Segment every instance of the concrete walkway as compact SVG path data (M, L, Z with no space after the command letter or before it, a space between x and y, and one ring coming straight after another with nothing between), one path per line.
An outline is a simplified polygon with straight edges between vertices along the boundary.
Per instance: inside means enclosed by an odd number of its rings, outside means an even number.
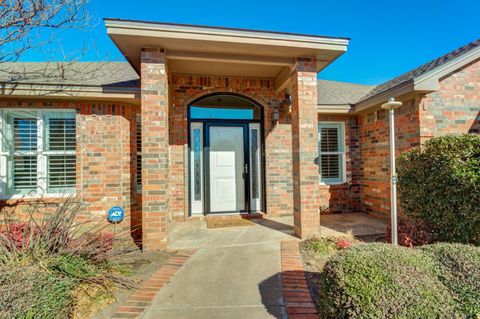
M194 248L199 249L174 276L166 287L162 288L142 317L150 319L189 318L207 319L224 318L234 319L239 318L287 318L286 310L281 287L281 278L280 241L285 240L295 240L293 233L293 217L279 217L281 218L256 219L253 226L249 226L207 229L205 221L195 220L175 225L169 230L169 249L177 250ZM384 224L362 214L352 214L344 217L329 217L322 221L331 227L322 226L321 233L327 236L341 234L353 227L353 233L360 236L364 232L384 232Z
M289 219L284 219L289 224L284 224L281 220L256 220L253 226L207 229L204 221L197 221L175 225L170 234L173 249L199 248L199 249L182 268L158 294L142 318L210 318L287 318L281 287L280 240L294 239Z

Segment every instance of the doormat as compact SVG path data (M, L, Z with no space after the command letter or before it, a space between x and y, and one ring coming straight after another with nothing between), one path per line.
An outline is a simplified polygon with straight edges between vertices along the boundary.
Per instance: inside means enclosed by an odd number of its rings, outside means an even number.
M206 220L207 224L207 228L220 228L227 227L246 226L251 226L255 224L251 221L252 220L237 217L235 218L225 218L219 217L217 218L207 218Z

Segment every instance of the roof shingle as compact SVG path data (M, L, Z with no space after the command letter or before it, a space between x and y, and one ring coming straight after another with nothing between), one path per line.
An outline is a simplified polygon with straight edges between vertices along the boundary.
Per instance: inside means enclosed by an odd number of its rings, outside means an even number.
M374 88L366 93L358 102L365 100L379 94L387 91L393 88L403 84L439 67L455 59L476 48L480 46L480 38L470 43L446 54L438 58L424 64L416 68L382 84L378 85Z
M337 105L354 104L363 96L369 91L373 89L375 86L355 84L353 83L343 82L324 80L318 80L318 105Z
M9 62L5 63L0 63L0 82L7 83L13 83L57 85L96 86L125 87L138 87L140 84L138 75L127 62Z

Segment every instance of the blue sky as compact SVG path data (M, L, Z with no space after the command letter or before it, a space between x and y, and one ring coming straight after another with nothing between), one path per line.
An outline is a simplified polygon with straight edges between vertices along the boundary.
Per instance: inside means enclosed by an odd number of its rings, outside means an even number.
M347 37L351 38L349 50L320 74L318 78L367 84L378 84L476 39L480 37L480 0L435 1L431 0L372 1L338 0L286 1L254 0L221 1L213 0L202 1L148 0L91 0L88 9L98 22L91 30L63 32L59 40L66 52L79 50L84 46L91 48L82 60L122 60L123 58L106 34L102 18L106 17L232 27ZM30 52L21 59L25 61L41 61L47 59L41 52Z

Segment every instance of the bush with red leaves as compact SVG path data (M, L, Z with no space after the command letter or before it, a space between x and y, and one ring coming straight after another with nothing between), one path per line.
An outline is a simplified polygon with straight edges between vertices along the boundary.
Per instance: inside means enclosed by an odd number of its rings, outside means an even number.
M32 227L31 223L25 222L11 222L6 224L6 227L0 231L0 236L3 237L6 242L12 242L15 247L19 250L22 250L28 247L31 239L38 235L39 229L38 227ZM112 250L114 239L114 234L110 232L100 232L98 233L89 233L85 234L85 238L81 238L81 240L67 240L66 245L70 248L75 245L84 246L83 249L89 250L103 256ZM34 229L32 234L32 228Z
M432 231L432 227L428 225L420 220L401 220L398 225L398 244L407 247L421 246L433 243L436 239ZM386 231L386 236L387 242L391 243L391 227L389 224Z
M34 234L31 234L31 228L32 228L30 224L25 222L21 223L17 222L12 222L7 224L7 227L0 232L0 236L4 237L7 241L11 240L17 249L20 249L28 245L31 235L36 235L38 231L38 227L34 230Z
M336 244L337 249L344 249L349 248L352 244L351 242L345 239L341 239L337 241Z

